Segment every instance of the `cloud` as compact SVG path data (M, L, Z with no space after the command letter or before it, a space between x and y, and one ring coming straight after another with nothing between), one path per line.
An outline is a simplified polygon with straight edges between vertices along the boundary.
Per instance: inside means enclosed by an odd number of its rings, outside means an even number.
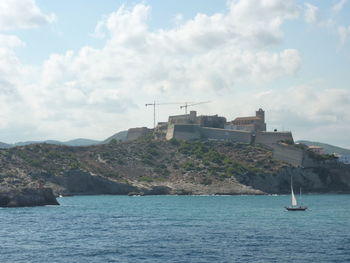
M0 31L4 31L16 29L22 29L33 28L51 23L55 20L55 14L44 14L36 4L35 0L0 0Z
M233 101L239 101L252 107L260 104L259 100L252 104L250 99L256 92L256 87L268 85L274 80L297 74L301 64L301 57L298 50L290 48L280 50L279 46L283 41L283 22L298 17L298 9L294 1L265 0L261 1L246 0L242 1L230 1L225 12L209 15L200 13L188 20L183 20L173 28L151 31L147 24L151 13L151 7L143 4L138 4L130 8L123 6L97 22L95 34L103 38L105 43L101 48L83 47L76 52L69 51L59 54L53 54L39 67L22 65L11 48L4 56L7 62L0 65L11 65L11 71L0 71L0 82L6 83L7 91L0 95L0 101L5 113L0 120L3 131L12 131L18 121L29 128L34 127L32 132L46 138L65 139L84 136L98 139L102 139L119 130L137 126L152 125L152 114L143 105L155 99L160 102L216 100L217 104L199 106L208 111L202 113L227 113L226 107L232 107ZM157 113L157 120L165 120L169 114L180 114L178 106L163 106ZM15 91L16 97L8 92L9 89ZM16 47L16 40L12 39L12 47ZM28 139L44 139L33 136Z
M319 21L319 9L318 7L313 5L309 3L306 3L304 4L306 9L305 10L304 17L306 22L312 24L317 24Z
M350 26L347 27L343 26L339 26L338 29L338 33L341 45L344 46L349 38L350 36Z
M332 9L333 13L339 13L347 3L349 1L347 0L340 0L340 1L333 5Z
M309 3L304 3L304 18L307 23L316 26L333 30L334 29L336 25L336 21L331 17L326 18L328 17L321 16L321 12L319 8L319 7L316 6Z
M276 129L292 130L293 134L296 139L307 139L317 141L322 141L330 143L334 143L349 147L349 145L344 145L348 140L348 133L350 129L350 114L347 109L350 104L350 91L346 89L340 89L320 88L320 83L310 83L291 87L286 89L274 90L270 90L262 92L251 98L251 104L261 105L266 111L266 116L269 130Z
M280 49L283 39L283 24L288 20L298 18L299 12L294 1L261 0L229 1L225 12L209 15L200 13L187 20L183 18L173 28L152 30L148 26L152 8L144 4L138 4L130 8L124 6L97 21L94 33L103 39L104 43L100 48L85 46L79 50L53 54L39 66L23 65L15 53L15 49L25 44L15 36L0 34L0 124L3 140L9 142L16 136L16 140L43 139L69 139L80 137L103 139L120 130L138 126L151 126L153 122L153 112L144 106L147 102L206 101L210 99L212 103L198 105L195 109L201 114L221 114L229 119L242 115L253 114L256 108L262 107L266 110L269 128L292 129L296 138L313 138L325 141L319 129L332 133L331 129L339 129L339 140L347 141L350 119L347 109L350 95L345 89L325 89L313 84L301 85L290 88L286 85L268 90L281 80L285 82L297 75L302 63L300 52L292 47ZM181 113L178 105L164 105L157 108L157 121L165 121L167 116ZM345 44L348 37L350 29L345 27L338 30ZM309 20L318 23L318 15L310 12Z
M17 36L13 35L8 35L0 34L0 48L7 48L11 49L24 46L25 44L24 42L20 40Z

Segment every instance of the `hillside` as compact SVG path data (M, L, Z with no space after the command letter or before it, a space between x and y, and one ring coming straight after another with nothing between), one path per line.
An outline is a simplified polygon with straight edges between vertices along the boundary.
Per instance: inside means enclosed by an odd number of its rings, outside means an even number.
M267 148L260 146L253 146L241 143L200 141L190 142L173 140L169 141L154 141L146 139L138 141L119 143L115 141L106 144L84 147L71 147L58 145L36 144L0 150L0 188L5 189L13 189L26 187L33 188L41 185L52 188L56 194L68 195L73 194L127 194L131 192L150 194L246 194L285 193L289 191L290 174L294 175L296 184L303 184L304 191L315 192L350 192L350 182L347 181L350 175L348 166L344 166L315 169L305 169L293 168L286 164L272 159L272 152Z
M127 140L128 131L123 131L119 132L109 137L100 143L105 144L111 142L113 140L119 141L123 141L123 142Z
M10 148L12 145L6 143L0 142L0 149L3 149Z
M126 141L127 137L127 131L122 131L117 133L102 141L80 138L67 141L50 140L40 141L30 141L18 142L13 144L9 144L1 142L0 143L0 149L5 149L14 147L21 146L36 144L44 144L42 143L49 144L57 145L74 146L78 146L76 147L84 146L88 146L100 144L104 144L108 143L112 140L121 141Z
M42 143L49 144L57 145L76 146L87 146L94 145L100 143L99 141L95 140L81 138L75 139L67 141L62 141L53 140L39 141L32 141L18 142L9 146L11 146L12 147L30 145L35 144L44 144Z
M348 155L350 154L350 150L348 149L343 148L336 146L324 143L309 141L305 140L301 140L297 142L301 143L306 144L306 145L311 146L311 145L318 146L322 147L324 149L324 153L327 154L331 154L336 153L342 155Z

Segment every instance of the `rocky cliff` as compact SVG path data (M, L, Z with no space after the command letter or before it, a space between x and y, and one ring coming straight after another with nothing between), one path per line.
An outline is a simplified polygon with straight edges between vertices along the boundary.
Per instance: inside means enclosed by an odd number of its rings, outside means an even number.
M59 205L54 194L53 193L52 189L48 188L19 188L15 189L2 189L0 193L0 207L19 207L34 206L55 205Z
M113 140L109 144L84 147L72 147L44 144L30 145L0 150L0 189L7 189L12 191L25 188L37 188L41 186L52 188L56 195L99 194L118 194L123 195L131 193L136 194L247 194L288 193L290 188L290 178L292 174L296 188L301 186L304 192L341 193L350 193L350 166L334 164L310 168L294 168L285 163L273 159L271 150L263 146L253 146L241 143L198 141L190 142L173 140L169 141L153 141L149 139L119 143Z

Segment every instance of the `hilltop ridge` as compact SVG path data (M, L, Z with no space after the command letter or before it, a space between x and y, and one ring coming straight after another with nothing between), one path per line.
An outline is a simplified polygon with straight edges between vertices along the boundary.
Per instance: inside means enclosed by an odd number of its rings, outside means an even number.
M262 145L255 146L242 143L203 141L184 141L180 140L160 141L155 141L149 138L145 138L130 142L122 142L112 141L108 144L80 147L73 147L60 145L36 144L0 150L0 189L34 188L42 185L53 189L56 195L87 194L126 194L131 193L154 194L245 194L288 193L290 185L289 181L292 174L296 185L303 185L304 192L350 192L350 175L349 166L343 165L326 165L310 168L296 168L283 162L274 160L270 149Z

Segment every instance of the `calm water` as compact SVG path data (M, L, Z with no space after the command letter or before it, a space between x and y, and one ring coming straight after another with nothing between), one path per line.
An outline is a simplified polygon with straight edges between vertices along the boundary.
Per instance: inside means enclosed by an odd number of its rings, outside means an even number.
M51 207L0 209L0 262L149 262L303 262L350 262L350 195L306 195L302 200L311 208L305 212L288 212L282 208L289 203L289 196L153 196L139 197L117 196L85 196L60 198L61 207Z

